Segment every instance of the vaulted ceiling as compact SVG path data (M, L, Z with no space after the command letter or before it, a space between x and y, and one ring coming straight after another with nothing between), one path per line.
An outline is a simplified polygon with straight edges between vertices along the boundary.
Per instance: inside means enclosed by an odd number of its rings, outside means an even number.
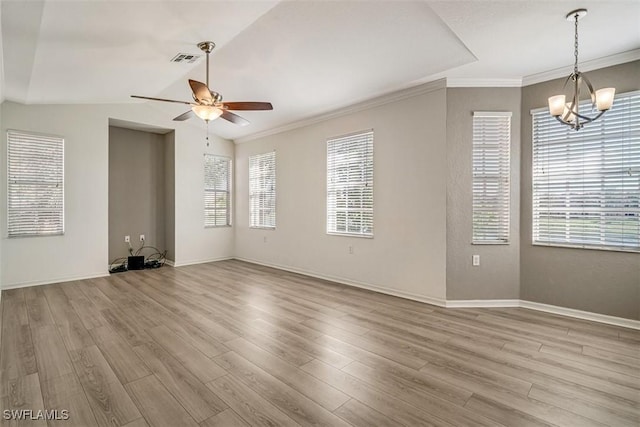
M585 61L623 53L640 58L640 2L634 1L401 1L272 1L206 1L172 0L120 1L0 0L2 80L0 98L27 104L110 103L140 102L129 98L130 94L191 100L187 79L205 80L205 58L191 64L169 62L178 53L202 54L195 45L202 40L212 40L218 45L211 56L210 88L221 93L227 101L272 101L274 111L241 113L252 123L243 128L221 120L213 122L210 129L222 137L238 138L277 127L367 99L442 77L463 81L513 82L516 86L525 77L561 67L568 71L573 60L573 25L563 18L568 11L582 6L590 9L587 17L580 21L580 60ZM185 111L186 106L156 103L152 105L172 117Z

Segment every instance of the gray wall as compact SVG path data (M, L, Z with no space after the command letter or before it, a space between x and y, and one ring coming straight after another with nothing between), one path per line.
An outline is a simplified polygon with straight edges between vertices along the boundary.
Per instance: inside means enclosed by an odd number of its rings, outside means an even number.
M175 132L173 131L164 135L164 227L165 247L159 250L167 249L167 260L175 261Z
M446 295L446 91L441 81L411 90L411 96L386 103L355 111L350 110L335 114L329 119L299 128L245 142L236 146L235 167L235 208L236 257L376 289L392 294L442 303ZM374 238L330 235L326 234L326 142L328 138L374 128ZM277 161L277 228L273 230L249 229L248 224L248 156L275 150Z
M165 246L165 149L164 144L165 136L151 133L109 126L109 263L119 257L128 256L127 245L124 241L124 235L130 235L134 250L140 247L139 234L145 234L145 244L157 247L162 251Z
M548 97L562 90L563 78L525 87L522 91L522 131L521 230L521 299L638 320L640 316L640 254L596 250L532 246L532 192L531 171L532 155L531 138L532 132L530 110L546 106ZM595 88L614 86L618 94L640 89L640 61L633 62L589 72L588 76Z
M520 248L519 222L520 144L520 124L521 92L520 88L447 88L447 281L447 300L499 299L518 299L520 292L519 252ZM474 111L512 111L511 126L511 168L510 241L508 245L472 245L472 120ZM480 266L472 267L472 254L480 255Z

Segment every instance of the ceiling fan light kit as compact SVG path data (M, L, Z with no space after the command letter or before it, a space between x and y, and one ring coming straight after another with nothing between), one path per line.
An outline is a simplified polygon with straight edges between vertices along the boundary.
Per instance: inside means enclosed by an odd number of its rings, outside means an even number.
M566 16L566 20L574 22L574 55L575 59L573 72L567 78L563 88L566 88L567 84L572 83L573 93L568 103L564 94L556 95L548 98L549 113L553 116L561 123L568 126L577 131L581 129L585 124L596 120L612 107L615 93L615 88L605 88L594 91L593 86L584 74L578 70L578 21L587 14L587 9L579 9L569 12ZM583 84L587 87L592 103L592 110L595 108L599 112L594 116L590 117L580 112L579 108L580 96L580 89Z
M230 110L256 111L273 109L272 103L266 102L222 102L222 95L209 89L209 56L215 47L215 43L211 41L205 41L198 43L197 47L206 54L206 84L191 79L188 81L192 91L193 102L191 102L132 95L133 98L185 104L191 106L191 110L184 113L174 118L173 121L183 121L193 117L195 115L207 123L220 117L235 124L242 126L248 125L249 121L236 114L232 113Z
M220 109L212 106L200 105L192 105L192 111L200 118L205 121L211 121L216 119L222 115L223 111Z

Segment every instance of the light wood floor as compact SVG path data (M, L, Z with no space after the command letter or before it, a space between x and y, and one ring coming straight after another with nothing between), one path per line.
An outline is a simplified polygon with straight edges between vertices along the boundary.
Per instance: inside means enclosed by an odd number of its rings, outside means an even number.
M49 426L252 426L310 425L339 426L497 425L640 426L640 332L522 309L444 309L237 261L226 261L187 267L123 273L104 278L6 291L2 295L1 379L3 409L68 409L70 421L49 422Z

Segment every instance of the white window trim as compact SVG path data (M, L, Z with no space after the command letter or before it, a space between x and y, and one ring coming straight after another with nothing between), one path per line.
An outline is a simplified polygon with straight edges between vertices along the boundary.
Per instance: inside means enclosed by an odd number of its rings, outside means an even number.
M249 229L271 230L275 230L277 225L277 157L276 150L272 150L267 152L250 155L248 160L249 166L248 170L249 176L249 198L248 202L249 206ZM273 172L274 184L273 196L274 200L273 213L274 211L274 225L265 225L261 224L257 225L251 225L252 218L251 191L251 158L256 157L261 157L267 155L273 155L274 159L274 168Z
M535 209L534 191L533 186L535 176L535 170L533 166L534 152L534 133L535 129L533 124L534 114L543 112L548 114L548 107L540 107L530 110L531 120L531 207L531 241L532 246L547 247L553 247L573 249L580 249L628 253L640 253L640 248L629 248L610 246L585 245L573 243L545 242L536 241L535 236L535 229L534 225L535 215L534 209ZM626 92L616 95L613 102L615 107L615 98L630 96L640 95L640 90ZM599 125L595 121L593 125ZM584 128L590 125L587 123Z
M335 140L347 138L360 135L368 134L372 134L372 145L371 150L372 162L375 163L375 157L374 153L375 149L375 145L373 142L374 138L373 134L375 129L367 129L359 131L328 138L326 144L326 149L327 155L326 159L327 163L327 175L326 180L327 184L326 193L326 234L333 236L353 237L369 239L373 239L374 237L375 210L372 204L372 212L371 233L363 233L343 232L330 230L329 217L330 210L329 205L329 188L328 184L329 160L329 142ZM373 173L373 169L372 174L371 186L373 193L373 200L375 200L375 191ZM372 163L372 169L375 167Z
M472 128L475 123L475 117L501 117L508 118L508 130L506 144L506 155L507 159L506 178L506 196L507 202L506 217L501 219L505 222L506 239L484 240L475 239L475 224L473 220L475 213L475 205L473 191L473 186L475 182L474 176L475 172L473 169L474 163L472 158L472 245L509 245L511 238L511 129L511 122L512 112L484 111L476 111L473 113ZM472 146L476 146L473 136L473 129L472 131ZM472 147L472 157L476 148Z
M218 158L226 160L228 163L228 175L227 204L227 224L223 225L204 225L204 228L217 228L232 227L233 223L233 209L232 211L233 202L232 198L233 194L233 160L231 157L227 156L218 155L210 153L204 153L204 157L209 156ZM207 191L206 185L203 191L203 197ZM203 212L206 213L206 206Z
M65 234L65 189L66 185L65 158L65 148L66 142L64 137L57 135L28 131L14 129L7 129L6 133L7 149L6 155L7 161L6 165L7 189L6 201L7 205L6 226L7 226L6 237L12 239L19 238L46 237L61 236ZM61 144L62 178L61 208L61 220L60 224L61 228L60 232L50 233L43 233L39 232L26 234L10 234L10 229L9 225L10 217L9 197L10 181L9 175L10 171L9 162L10 157L9 154L9 138L10 134L20 134L29 137L39 137L57 139Z

